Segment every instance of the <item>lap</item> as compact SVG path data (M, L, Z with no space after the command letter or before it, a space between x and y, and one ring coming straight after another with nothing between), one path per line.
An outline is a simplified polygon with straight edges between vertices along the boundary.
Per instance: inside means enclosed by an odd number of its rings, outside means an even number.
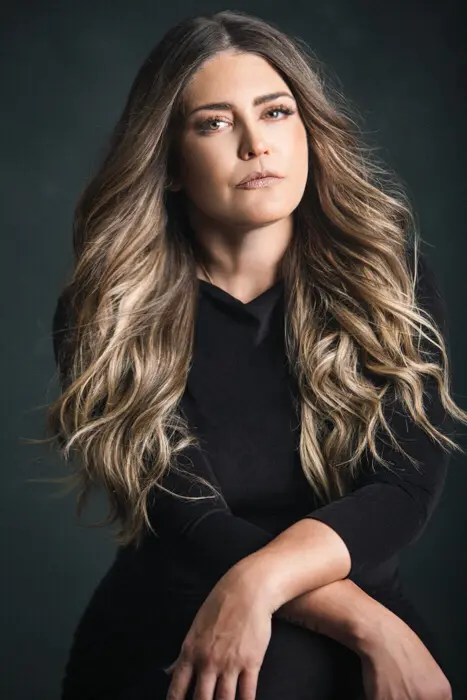
M328 637L312 632L276 617L272 621L272 635L258 677L256 700L337 700L358 700L362 697L361 665L359 657L353 652ZM155 666L140 670L125 689L119 695L118 700L165 700L171 677ZM185 700L193 700L195 682L193 681Z
M81 620L75 633L62 685L61 700L159 700L165 700L171 677L163 671L176 657L203 598L166 590L157 592L144 584L144 576L133 584L134 573L128 586L116 586L111 578L98 587ZM358 693L352 689L361 687L360 659L355 653L331 639L274 616L272 620L272 634L259 674L256 700L356 700Z
M141 572L125 563L124 574L114 567L98 588L82 618L75 635L62 685L61 700L143 700L147 698L165 700L171 678L161 670L176 658L182 642L203 599L203 594L191 596L185 591L162 589L156 592L154 584L156 577L143 567ZM356 654L328 637L315 633L273 616L271 639L260 670L256 700L356 700L362 696L360 659ZM380 598L381 602L407 622L438 659L434 642L411 607L399 600Z

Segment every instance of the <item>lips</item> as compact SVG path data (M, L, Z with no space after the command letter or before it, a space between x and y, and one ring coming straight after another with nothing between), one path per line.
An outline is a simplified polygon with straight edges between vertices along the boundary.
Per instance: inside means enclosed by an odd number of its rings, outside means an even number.
M246 176L243 180L238 183L238 185L242 185L248 182L253 180L266 178L270 177L281 178L282 176L278 173L274 171L270 170L266 170L262 171L256 171Z

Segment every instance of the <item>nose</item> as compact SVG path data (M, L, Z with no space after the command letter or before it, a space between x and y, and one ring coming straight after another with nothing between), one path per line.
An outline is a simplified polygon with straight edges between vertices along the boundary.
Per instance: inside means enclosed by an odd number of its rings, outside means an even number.
M240 157L243 159L253 156L259 156L265 153L270 153L270 145L265 141L264 134L259 127L246 127L240 147Z

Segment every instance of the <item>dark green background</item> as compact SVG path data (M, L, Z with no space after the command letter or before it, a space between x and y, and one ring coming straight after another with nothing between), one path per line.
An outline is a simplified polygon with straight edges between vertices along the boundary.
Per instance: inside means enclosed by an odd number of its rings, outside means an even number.
M400 175L412 197L429 254L447 301L451 334L453 386L455 399L466 409L465 239L466 197L465 157L465 73L460 2L393 3L352 0L309 2L239 2L233 7L214 2L188 4L175 0L166 4L142 0L111 2L14 2L0 10L1 88L2 263L3 352L2 469L1 507L3 546L1 650L2 697L9 700L58 699L60 681L74 629L93 589L111 562L114 551L109 530L87 529L76 523L73 498L50 499L51 487L26 482L32 476L57 475L64 466L44 449L25 444L25 438L43 436L41 407L57 393L50 329L55 300L71 265L71 221L74 204L119 114L138 67L166 29L186 15L225 9L241 9L273 21L290 33L305 38L365 118L370 142L381 145L381 154ZM467 584L465 499L467 491L466 457L454 456L443 497L421 540L403 554L403 576L417 606L437 632L447 660L446 672L455 690L454 699L467 698L466 588ZM85 519L86 523L104 512L97 497Z

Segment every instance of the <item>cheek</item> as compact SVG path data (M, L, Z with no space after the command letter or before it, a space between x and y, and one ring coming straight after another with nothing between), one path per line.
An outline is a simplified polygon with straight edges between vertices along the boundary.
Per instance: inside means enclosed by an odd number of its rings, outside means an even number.
M308 158L308 151L309 149L307 135L304 125L300 123L297 128L297 132L294 139L293 160L296 164L296 175L300 180L307 179L308 175L308 169L309 165Z
M223 162L218 153L212 152L208 149L199 150L195 149L191 149L185 160L184 165L183 180L187 192L194 202L200 205L208 203L212 200L219 197L225 187L225 183L229 181L229 174L223 168Z
M183 166L183 177L187 194L196 206L214 219L245 220L252 222L284 217L289 215L299 204L304 192L308 175L308 148L306 132L303 125L298 125L287 148L283 152L284 168L287 174L281 182L271 187L260 190L236 190L232 183L232 172L234 168L228 164L224 158L219 157L218 149L201 148L187 148Z

